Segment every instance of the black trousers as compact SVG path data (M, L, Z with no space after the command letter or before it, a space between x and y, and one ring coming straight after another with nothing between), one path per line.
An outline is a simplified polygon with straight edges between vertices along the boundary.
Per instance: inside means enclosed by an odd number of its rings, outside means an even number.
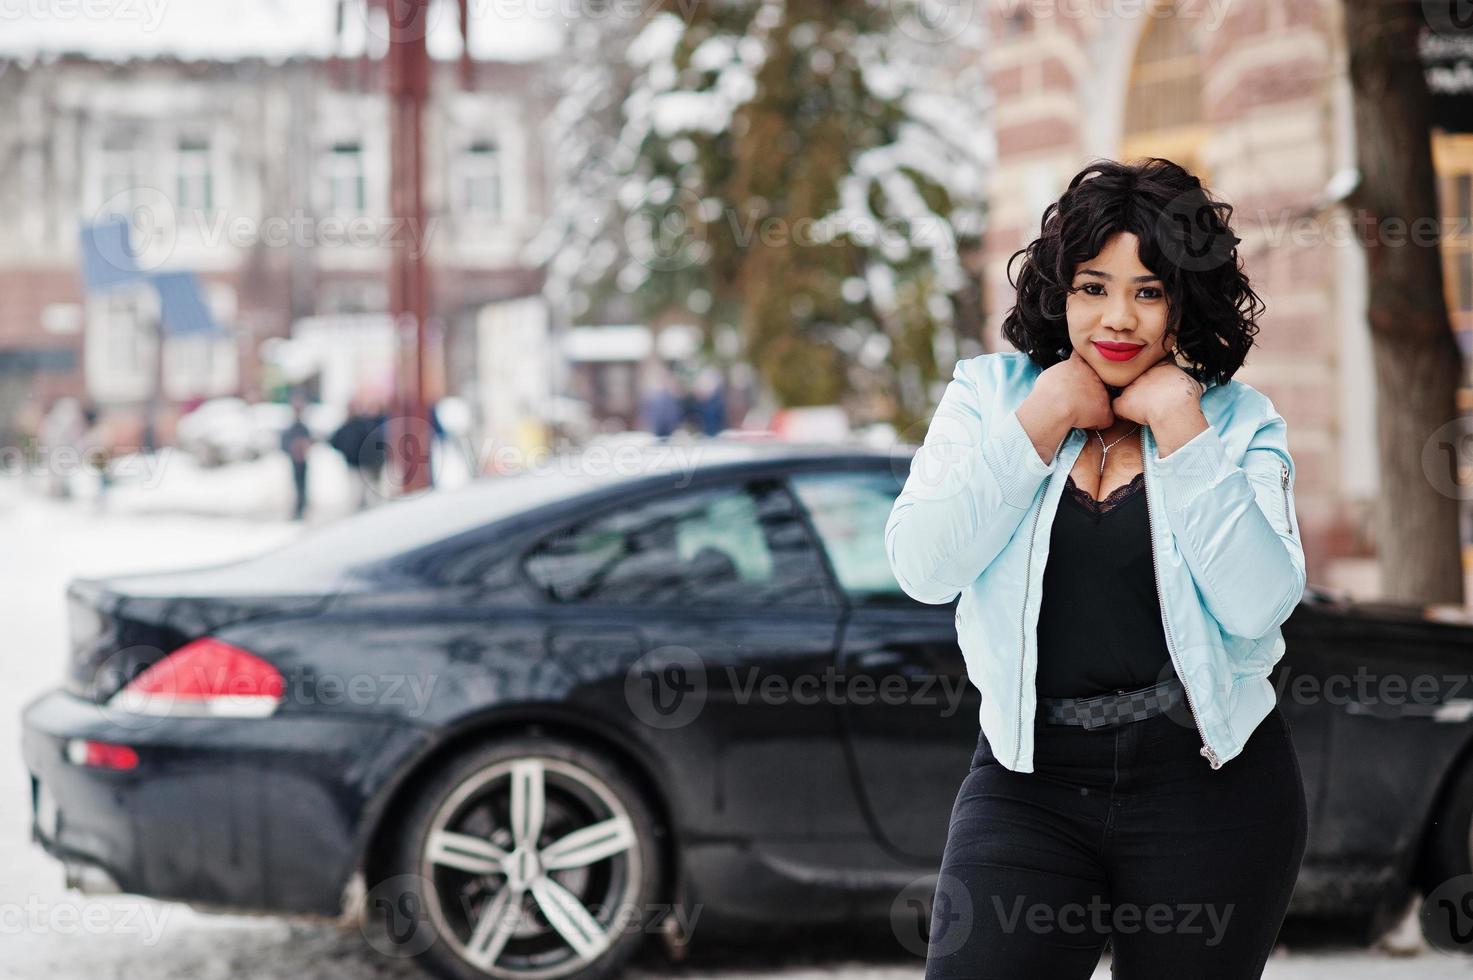
M1303 781L1287 722L1277 705L1249 736L1241 754L1214 771L1198 752L1201 741L1193 725L1173 711L1138 722L1097 730L1035 722L1035 773L1016 773L999 764L983 734L955 800L931 915L925 980L1067 980L1092 976L1108 938L1115 980L1247 980L1260 977L1285 915L1305 849L1307 822Z

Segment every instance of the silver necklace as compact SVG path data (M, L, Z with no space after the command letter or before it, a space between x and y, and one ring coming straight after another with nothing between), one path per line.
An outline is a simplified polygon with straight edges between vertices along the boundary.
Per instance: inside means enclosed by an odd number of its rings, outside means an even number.
M1102 451L1100 467L1100 476L1102 477L1105 464L1105 454L1121 441L1127 438L1140 428L1140 424L1138 424L1128 432L1115 440L1107 447L1104 443L1102 436L1098 430L1093 430L1099 439L1102 447Z

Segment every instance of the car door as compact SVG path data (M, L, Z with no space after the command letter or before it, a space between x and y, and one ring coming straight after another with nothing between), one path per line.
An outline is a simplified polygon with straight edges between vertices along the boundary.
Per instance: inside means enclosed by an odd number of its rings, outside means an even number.
M566 610L558 628L616 621L637 630L647 669L637 669L621 695L635 705L643 736L676 767L685 786L710 787L693 833L724 837L804 840L869 839L847 774L834 699L824 696L824 676L832 672L837 650L839 604L789 491L775 478L705 483L643 497L582 521L544 540L525 557L524 568L551 601Z
M898 856L927 863L940 862L953 802L978 740L980 695L967 680L954 622L955 604L931 605L916 602L902 591L889 567L884 545L884 525L905 477L889 467L794 475L789 480L814 529L840 588L845 607L838 664L849 693L840 713L849 762L875 836Z

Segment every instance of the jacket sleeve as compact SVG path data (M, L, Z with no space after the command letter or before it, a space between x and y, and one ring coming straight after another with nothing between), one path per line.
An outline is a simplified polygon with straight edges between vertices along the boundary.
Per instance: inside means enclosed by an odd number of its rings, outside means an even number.
M1287 431L1284 419L1272 410L1250 440L1239 466L1231 460L1217 431L1210 425L1164 459L1155 461L1165 511L1176 541L1209 611L1227 633L1251 639L1263 636L1287 620L1300 601L1306 581L1304 552L1294 525L1293 491L1294 465L1287 448Z
M990 367L978 359L959 361L929 425L923 444L913 457L909 474L886 522L884 537L890 567L902 589L919 602L939 605L953 600L995 559L1030 510L1039 487L1057 466L1057 451L1046 465L1013 410L988 423L982 411L983 395L974 376L984 376Z

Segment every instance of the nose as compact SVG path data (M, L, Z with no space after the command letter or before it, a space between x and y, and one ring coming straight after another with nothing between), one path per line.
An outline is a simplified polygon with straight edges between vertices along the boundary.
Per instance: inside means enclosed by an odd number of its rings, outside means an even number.
M1126 332L1132 331L1137 324L1137 320L1131 299L1125 295L1111 300L1102 316L1101 324L1115 331Z

